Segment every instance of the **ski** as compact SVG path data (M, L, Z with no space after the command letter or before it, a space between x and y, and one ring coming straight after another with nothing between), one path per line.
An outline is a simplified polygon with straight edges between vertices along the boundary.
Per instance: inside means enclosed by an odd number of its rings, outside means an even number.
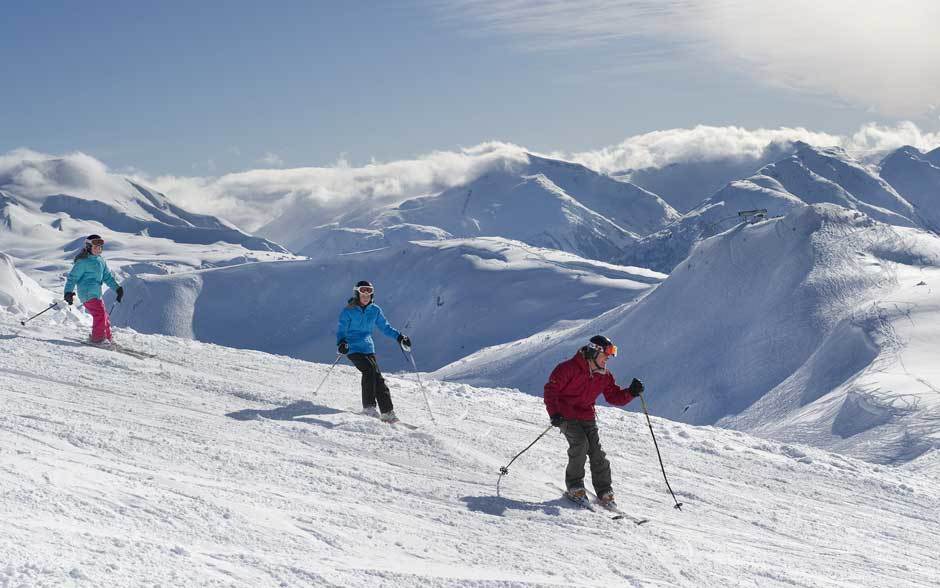
M568 492L564 492L563 496L570 501L582 508L602 514L601 510L605 510L612 514L609 518L612 520L628 520L638 526L648 523L651 520L647 518L639 518L629 514L621 510L616 506L604 505L595 506L587 496L579 497L571 496Z
M158 355L127 347L120 344L113 344L113 350L119 352L141 359L156 359Z
M118 344L113 343L108 346L97 345L87 340L81 339L73 339L69 338L68 340L77 342L87 346L107 351L118 352L140 360L157 358L156 355L141 351Z
M638 518L623 511L615 505L599 505L604 509L614 514L610 518L613 520L628 520L639 526L649 522L649 518Z
M401 426L407 429L412 430L416 430L419 428L415 425L398 420L398 421L391 422L387 423L392 426Z

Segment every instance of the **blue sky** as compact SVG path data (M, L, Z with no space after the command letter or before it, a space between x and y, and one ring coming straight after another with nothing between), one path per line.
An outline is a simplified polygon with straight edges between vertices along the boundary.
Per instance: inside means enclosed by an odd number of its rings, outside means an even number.
M909 119L929 132L937 130L940 79L913 56L936 55L924 17L934 15L929 3L911 2L908 7L926 14L817 13L813 3L795 2L786 10L726 2L530 2L526 0L410 0L398 2L235 1L141 2L44 0L6 3L0 27L3 85L0 101L0 153L22 147L48 153L86 152L116 170L135 168L154 174L213 175L262 167L329 166L341 158L356 166L374 159L386 162L498 139L545 152L594 150L646 132L705 124L751 128L802 127L835 134L850 133L869 121L886 124Z

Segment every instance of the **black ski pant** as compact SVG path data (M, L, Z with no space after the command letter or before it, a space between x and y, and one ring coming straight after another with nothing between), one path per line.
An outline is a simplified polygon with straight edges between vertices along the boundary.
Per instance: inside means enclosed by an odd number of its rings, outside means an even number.
M598 428L595 420L566 420L563 426L563 432L569 444L568 453L568 463L566 471L566 485L568 489L584 487L585 467L586 458L590 457L590 467L593 486L597 495L600 496L612 490L612 477L610 464L600 444Z
M389 390L380 371L375 354L349 353L348 358L362 374L361 382L362 400L362 408L375 407L377 402L381 413L386 413L394 409Z

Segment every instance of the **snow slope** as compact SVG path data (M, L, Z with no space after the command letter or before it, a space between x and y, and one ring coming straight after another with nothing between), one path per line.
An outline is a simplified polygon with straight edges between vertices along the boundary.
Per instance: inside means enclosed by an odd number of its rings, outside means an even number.
M940 146L930 151L925 154L924 159L936 166L940 166Z
M940 150L935 150L937 161L932 162L929 154L924 154L912 147L902 147L889 155L880 163L880 176L890 183L905 199L912 203L918 213L925 221L926 226L936 232L940 232Z
M165 195L109 172L99 162L81 155L58 158L37 155L35 159L15 158L0 163L0 249L14 257L19 268L25 270L43 286L58 290L85 236L94 233L102 235L106 241L105 255L111 266L121 277L138 273L165 273L187 269L227 265L244 261L294 258L283 247L265 239L250 235L215 217L191 213L173 204Z
M765 209L769 217L782 216L792 210L806 205L802 200L787 191L777 180L761 174L757 174L746 179L733 181L667 228L645 237L629 247L620 262L629 265L637 265L668 273L686 258L697 243L704 239L718 234L744 221L738 212Z
M553 364L570 355L593 334L606 333L622 350L612 369L625 382L635 375L656 395L651 404L659 415L696 424L715 424L758 433L781 441L806 443L882 463L906 462L940 448L940 372L933 358L940 343L940 296L932 292L940 280L940 238L922 232L877 223L860 213L829 205L796 208L788 216L749 226L742 225L704 241L657 288L643 298L610 311L592 321L478 353L436 371L438 377L481 385L499 383L539 394Z
M0 586L61 586L509 586L935 586L940 487L927 473L873 465L811 448L762 440L734 431L693 427L652 418L671 484L684 504L682 512L671 508L644 416L601 407L602 440L611 460L622 507L653 520L642 527L573 508L559 497L565 459L565 441L553 430L514 463L496 494L496 471L543 430L547 419L539 399L517 393L430 381L426 389L438 423L431 423L413 378L389 377L398 411L419 430L392 427L356 414L358 373L346 365L337 366L317 398L310 391L329 371L325 365L118 329L116 335L125 343L157 353L158 359L139 359L70 342L83 333L46 321L18 334L13 324L0 317L0 513Z
M737 212L765 208L771 217L786 214L793 208L810 204L829 203L864 212L872 218L897 226L931 228L940 225L940 200L937 196L938 179L934 177L936 169L926 161L909 162L900 149L894 158L885 159L881 175L898 183L900 192L881 177L839 148L818 148L797 142L795 153L762 167L757 173L742 180L733 181L662 230L642 238L626 247L625 254L616 262L645 267L668 273L686 257L700 240L717 234L740 222Z
M253 264L166 276L142 276L127 283L127 297L112 319L116 325L129 326L141 332L166 334L328 362L335 356L336 320L358 280L369 279L377 288L376 300L391 323L412 337L415 355L422 369L434 369L481 348L531 335L563 321L586 320L642 294L666 276L643 269L615 266L500 238L407 242L379 250L306 261ZM376 332L380 363L387 368L402 369L407 365L395 342Z
M818 148L798 143L799 148L795 154L762 168L759 173L777 180L789 192L795 195L808 204L831 203L863 212L875 220L898 226L924 226L912 205L902 197L885 181L840 148Z
M342 214L316 219L316 211L306 211L310 219L299 225L296 218L306 213L292 208L286 216L261 229L260 234L282 235L295 251L314 256L365 250L378 243L393 244L383 234L391 228L412 226L458 237L497 236L518 240L540 247L550 247L593 259L608 260L617 256L625 245L637 237L658 230L678 217L677 213L656 195L626 182L621 182L576 164L544 158L529 154L525 163L509 159L466 184L385 207L353 206Z
M36 313L47 307L54 298L51 292L46 291L30 278L17 269L12 258L0 251L0 312L5 312L16 315L24 315Z

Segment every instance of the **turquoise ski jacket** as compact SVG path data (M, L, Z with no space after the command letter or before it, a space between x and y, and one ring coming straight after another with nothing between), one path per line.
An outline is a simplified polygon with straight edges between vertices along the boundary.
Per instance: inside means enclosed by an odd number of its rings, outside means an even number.
M101 297L102 293L101 285L106 282L110 288L116 290L119 285L108 268L102 256L87 254L76 257L73 267L69 273L64 289L64 293L73 292L77 285L77 295L82 302Z
M339 315L336 337L337 346L341 341L346 340L349 347L349 353L373 354L375 350L372 332L376 326L388 337L396 339L402 334L389 324L381 308L377 305L371 302L365 307L359 305L354 299L350 299L346 306Z

